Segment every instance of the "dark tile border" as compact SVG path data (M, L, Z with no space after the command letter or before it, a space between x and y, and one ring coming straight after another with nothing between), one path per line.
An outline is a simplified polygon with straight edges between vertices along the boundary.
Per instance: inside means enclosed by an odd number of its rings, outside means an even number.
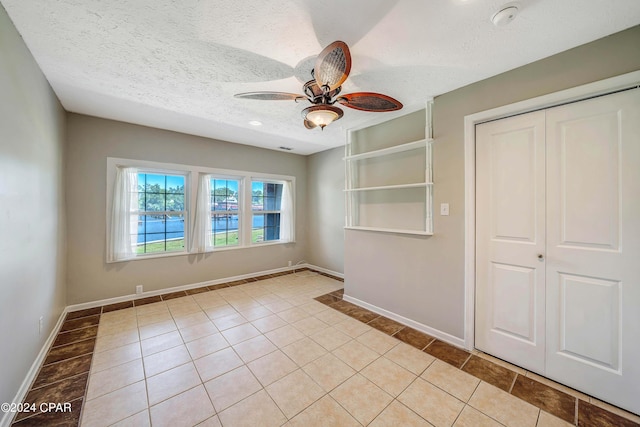
M81 374L63 379L54 383L43 386L39 388L30 390L25 398L25 402L31 404L35 404L36 411L33 415L37 415L40 411L41 405L52 403L61 403L73 401L84 397L88 380L89 372L88 371ZM15 422L32 416L31 412L21 412L16 415ZM60 412L62 415L64 412Z
M228 284L224 283L220 283L222 284L212 285L207 287L208 290L212 291L229 287Z
M159 296L150 296L152 297L147 297L135 300L132 301L135 307L154 303L163 301L161 300L163 299Z
M226 284L230 287L238 286L244 284L249 283L245 280L239 280L235 281L229 282Z
M462 370L486 382L507 392L509 392L516 378L517 373L509 369L499 365L475 355L472 355L462 368Z
M92 326L97 326L99 322L100 318L100 314L85 317L77 318L70 320L65 320L59 332L66 332Z
M193 289L186 290L187 295L193 295L201 293L209 292L210 290L207 286Z
M108 305L102 307L102 313L105 313L133 307L134 305L133 301L124 301L126 302L112 304Z
M461 370L461 368L470 357L471 353L452 345L436 339L423 350L425 352Z
M71 403L71 412L25 412L16 414L12 422L12 426L78 426L81 420L81 416L88 380L101 314L182 297L282 276L302 271L313 271L321 275L343 282L342 278L307 268L293 270L187 290L174 292L70 312L66 315L65 319L24 399L22 403L36 403L36 407L41 402ZM334 302L342 299L342 292L337 291L336 295L331 298Z
M69 402L72 408L70 412L54 412L40 413L31 417L15 422L11 425L18 427L31 427L54 426L67 427L78 426L80 422L81 411L84 399L82 398Z
M435 338L409 327L403 327L392 336L422 351L425 348L435 340Z
M580 427L607 427L611 426L622 427L638 427L640 424L634 422L604 409L582 400L579 400L578 405L577 425Z
M86 317L93 315L98 315L102 313L102 307L96 307L94 308L86 309L72 312L68 313L65 319L65 321Z
M316 298L316 300L324 304L328 305L342 300L342 298L329 294L327 294Z
M77 342L96 337L98 328L98 325L93 325L87 327L63 332L59 332L57 336L52 345L52 348Z
M513 395L555 416L580 427L640 427L637 423L554 388L485 359L474 355L467 351L434 338L428 335L349 302L342 300L344 290L332 292L315 298L315 300L351 317L369 325L405 343L425 352ZM396 330L396 324L403 326ZM380 325L392 325L386 327Z
M44 365L59 362L71 358L86 354L92 353L95 345L96 337L95 336L88 339L72 343L57 347L52 347L44 360Z
M68 377L74 373L79 372L89 372L92 360L92 353L87 354L53 363L43 366L38 376L32 385L32 389L36 389L46 385L54 383Z
M165 294L162 294L161 297L163 301L167 301L173 299L179 298L187 296L187 293L184 291L176 291L178 292L173 292Z
M382 316L380 316L368 322L368 325L388 335L392 335L398 332L406 326L397 322Z
M510 393L527 402L544 410L549 413L570 423L574 423L576 419L576 398L532 379L518 375Z
M12 425L19 426L75 426L79 424L83 404L87 386L89 373L95 345L102 307L68 313L63 323L23 401L22 403L35 404L36 411L15 413ZM71 403L71 410L62 412L40 412L40 403Z
M97 327L102 313L135 307L180 297L281 276L307 270L344 283L342 278L307 268L302 268L285 272L260 276L239 281L230 282L113 304L68 313L63 324L23 402L33 403L28 399L50 402L57 402L68 397L60 395L70 392L72 410L68 412L27 413L16 414L12 426L41 426L45 425L68 426L79 426L97 333ZM459 368L534 405L563 419L570 420L570 404L575 404L575 416L571 424L586 427L640 427L640 424L546 385L456 347L447 344L419 331L403 325L397 330L397 322L358 306L342 300L344 289L314 298L319 302L372 326L393 337L455 366L464 358ZM512 379L508 388L505 380L498 380L503 374ZM80 389L83 393L78 397Z

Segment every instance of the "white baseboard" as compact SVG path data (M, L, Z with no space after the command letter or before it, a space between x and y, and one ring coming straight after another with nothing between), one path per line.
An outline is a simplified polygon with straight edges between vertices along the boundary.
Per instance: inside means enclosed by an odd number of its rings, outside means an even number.
M287 271L299 270L305 268L311 269L338 277L343 278L344 274L306 263L294 266L274 269L253 273L196 283L152 291L146 292L140 295L134 294L127 295L72 305L67 306L62 312L55 326L51 332L29 370L24 380L14 398L13 403L21 403L28 392L30 387L38 373L49 349L54 341L68 313L75 311L144 298L174 292L234 281L241 280ZM0 420L0 427L9 427L16 413L6 412Z
M42 365L50 347L54 341L64 321L68 312L66 307L62 312L58 320L34 361L14 398L12 403L17 404L22 402L29 390L31 385L35 379ZM16 413L6 412L0 421L0 427L9 427Z
M145 292L141 294L132 294L94 301L67 306L67 312L75 311L107 305L160 295L168 293L188 290L206 286L210 286L223 283L247 279L255 277L287 271L298 270L302 268L312 268L321 271L320 268L306 264L302 264L297 266L280 268L253 273L195 283L157 290Z
M307 268L315 270L338 277L344 278L344 274L306 263L293 266L274 269L253 273L195 283L157 290L145 292L141 294L132 294L66 306L66 312L70 312L128 301L160 295L168 293L188 290L206 286L212 286L218 284L257 277L287 271L292 271Z
M344 273L341 273L324 268L309 264L303 264L302 266L298 266L296 269L304 268L308 268L314 270L331 275L337 277L344 279Z
M464 339L454 336L436 329L394 313L345 294L343 296L343 300L367 309L373 312L381 315L417 330L432 336L457 347L464 348Z

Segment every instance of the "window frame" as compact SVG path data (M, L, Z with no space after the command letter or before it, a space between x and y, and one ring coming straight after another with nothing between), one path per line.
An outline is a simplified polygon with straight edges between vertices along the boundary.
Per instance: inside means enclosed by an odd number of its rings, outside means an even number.
M183 211L148 211L146 210L142 211L138 208L135 212L138 216L157 215L164 215L165 217L172 214L183 214L183 229L184 249L180 251L169 251L149 253L136 254L135 258L154 257L152 256L161 255L165 256L171 254L183 254L187 253L190 242L188 231L192 225L189 216L188 202L189 186L189 173L185 173L182 171L172 171L137 167L139 176L140 174L151 175L174 176L179 176L184 178L183 203ZM165 237L164 241L166 246L167 241L165 232ZM166 201L166 193L165 194L165 203ZM150 233L144 233L145 235Z
M191 242L191 233L190 231L193 218L193 206L195 202L191 196L193 185L193 174L191 169L182 165L108 157L107 160L106 219L106 233L105 240L106 244L105 261L108 264L122 262L177 256L188 255ZM184 220L184 249L181 251L159 252L155 253L137 254L131 258L112 261L108 259L108 250L111 237L111 223L110 218L113 201L114 185L117 167L130 167L138 169L138 173L142 173L164 175L176 175L185 177L184 202L184 211L185 215Z
M212 173L207 175L209 175L211 181L217 180L234 181L238 181L238 197L237 210L231 211L233 216L234 212L238 217L238 244L234 245L216 246L212 243L213 249L211 252L221 251L222 250L236 249L243 246L244 225L242 220L244 213L244 206L242 202L244 198L244 184L246 179L244 176L240 175L216 174ZM213 210L211 212L211 217L213 218L217 211ZM212 186L212 192L216 190ZM212 229L212 239L214 233Z
M250 244L252 245L259 246L276 242L281 242L281 238L274 240L265 240L257 242L253 242L253 219L254 215L279 214L280 216L280 222L282 218L282 200L279 210L271 210L253 211L253 203L251 204L251 208L249 212L251 228ZM269 184L273 184L286 185L286 180L276 180L271 178L267 178L252 176L249 187L251 188L251 193L253 190L253 182L260 182ZM264 205L264 193L263 195L263 207ZM253 198L253 194L251 195L251 202ZM280 223L277 227L280 228Z
M116 171L117 167L133 167L145 172L174 175L185 175L185 209L186 213L184 233L185 243L184 251L176 251L147 254L141 254L127 260L108 261L105 250L105 262L109 264L113 263L198 254L204 252L192 249L193 226L195 222L198 181L200 174L211 175L211 179L228 179L239 180L238 221L239 227L238 245L216 247L207 253L223 251L236 250L282 244L295 243L295 237L288 241L275 240L252 243L252 233L246 230L252 230L252 199L251 182L256 181L280 183L290 182L293 203L291 215L291 220L295 231L296 203L296 180L295 176L208 167L111 157L107 157L106 214L106 232L105 247L108 248L111 237L110 220Z

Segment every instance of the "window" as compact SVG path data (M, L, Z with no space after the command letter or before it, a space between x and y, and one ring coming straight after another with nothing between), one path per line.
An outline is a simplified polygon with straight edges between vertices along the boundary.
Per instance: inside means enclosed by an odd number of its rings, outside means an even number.
M139 255L163 252L184 251L185 245L185 220L186 216L185 203L185 175L179 175L138 172L138 194L137 229L133 231L137 234L136 249L135 253Z
M278 183L259 181L252 181L251 187L252 189L252 243L256 243L266 241L280 240L280 226L283 188L283 183Z
M236 246L239 244L240 222L240 198L239 193L240 181L232 179L220 179L214 178L210 180L211 193L210 198L212 230L211 246L216 247Z
M134 167L129 164L116 163L116 159L109 159L109 170L110 197L107 203L108 211L107 232L107 262L117 262L155 254L180 253L185 252L185 224L188 220L187 196L188 192L188 173L181 171L161 171Z
M294 218L293 199L295 178L290 176L260 174L238 171L125 159L107 158L107 224L106 259L108 263L145 258L209 252L217 250L231 250L258 245L289 243L294 241Z

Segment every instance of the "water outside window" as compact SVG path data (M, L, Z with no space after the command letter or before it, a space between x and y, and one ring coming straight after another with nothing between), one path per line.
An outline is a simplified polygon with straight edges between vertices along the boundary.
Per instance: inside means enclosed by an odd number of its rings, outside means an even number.
M167 175L148 173L138 173L138 182L137 245L137 254L183 251L185 243L185 218L187 214L185 207L185 175ZM241 181L236 179L223 179L213 178L211 182L211 206L212 242L215 247L239 246L242 201L240 192ZM280 240L280 214L283 183L251 181L251 243Z
M138 205L139 213L137 217L137 254L177 251L184 251L185 190L185 176L177 175L167 175L138 173Z

